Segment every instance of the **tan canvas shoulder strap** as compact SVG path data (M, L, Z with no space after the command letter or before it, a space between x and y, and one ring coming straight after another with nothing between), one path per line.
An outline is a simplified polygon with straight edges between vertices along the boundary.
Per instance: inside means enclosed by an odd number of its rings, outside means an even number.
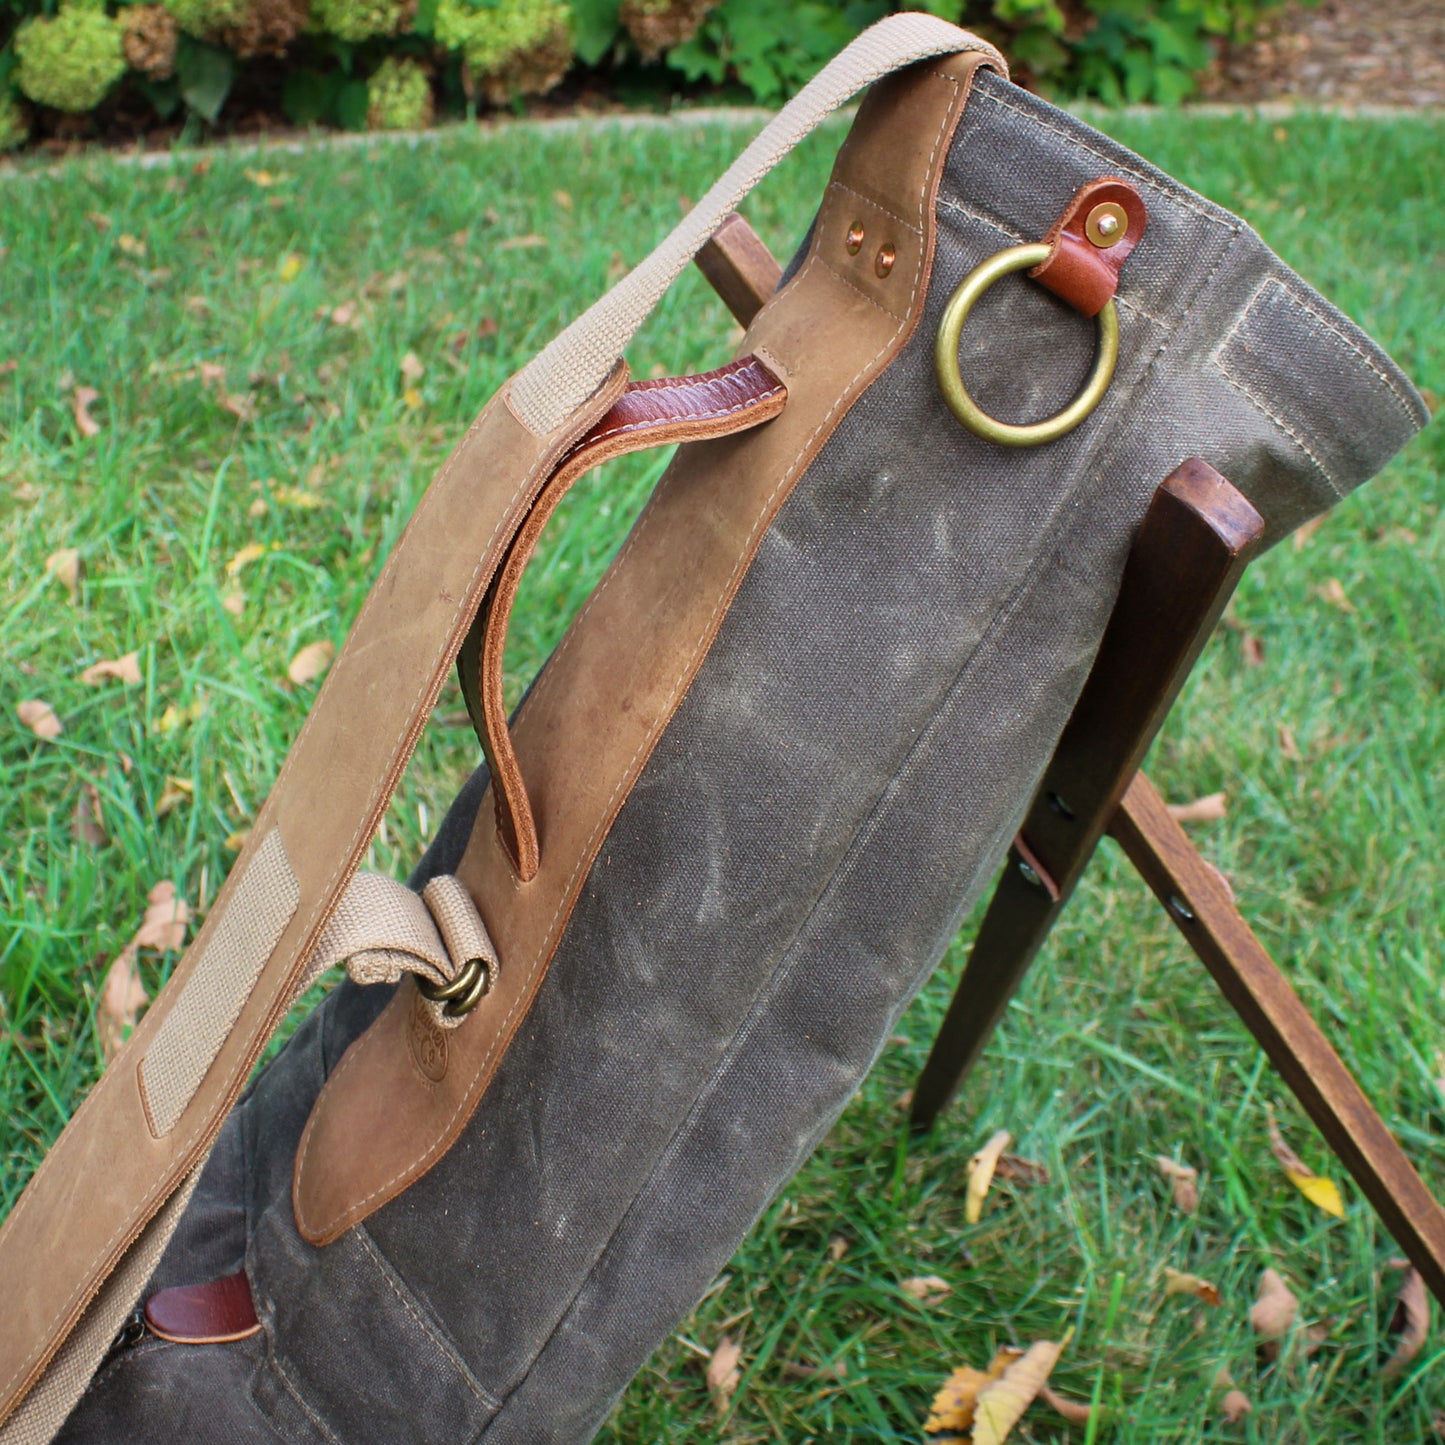
M194 1177L262 1049L289 1007L387 804L477 608L539 492L563 455L616 400L627 380L620 352L666 288L726 214L823 116L875 79L920 59L957 51L981 51L1002 70L996 52L968 34L924 15L883 20L851 45L773 121L665 243L554 342L488 405L429 488L366 601L225 887L170 983L69 1125L0 1230L0 1443L47 1440L73 1405L180 1217L178 1194ZM35 1405L15 1413L32 1389Z

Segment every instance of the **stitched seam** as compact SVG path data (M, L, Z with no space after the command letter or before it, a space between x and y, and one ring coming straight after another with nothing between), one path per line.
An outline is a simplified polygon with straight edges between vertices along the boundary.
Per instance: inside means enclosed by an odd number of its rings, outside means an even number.
M1343 497L1344 491L1331 475L1329 470L1301 433L1273 411L1260 396L1256 395L1243 378L1230 369L1221 356L1215 355L1215 364L1227 383L1236 390L1295 444L1314 464L1337 497Z
M407 1313L441 1353L448 1357L470 1391L481 1404L492 1410L500 1409L500 1402L482 1387L456 1349L437 1325L422 1314L419 1305L407 1297L394 1275L394 1269L381 1253L363 1226L356 1229L356 1239L372 1259L385 1282Z
M858 369L783 472L758 515L734 567L703 629L702 637L669 690L674 696L700 655L710 647L713 623L732 595L734 582L751 562L754 543L762 529L772 521L772 504L784 487L794 480L794 471L846 401L851 405L860 378L866 377L877 361L894 345L907 326L907 317L898 322L893 333L872 357ZM309 1233L327 1232L344 1219L360 1217L358 1211L406 1176L419 1177L431 1160L447 1146L442 1141L461 1112L470 1112L493 1059L519 1009L530 1002L540 978L531 990L518 995L474 1074L467 1091L424 1154L328 1223L326 1231L317 1231L307 1226ZM631 770L642 754L653 746L672 713L645 736L619 778L562 891L542 943L529 962L529 972L537 973L540 959L549 956L561 917L570 900L572 889L584 867L590 868L597 839L612 823L612 806L621 791L636 781ZM932 177L940 144L955 110L952 104L944 110L924 173ZM365 1052L374 1035L368 1032L360 1042L361 1046L348 1052L333 1078L339 1079L349 1063ZM589 600L588 608L599 597L618 568L616 563ZM908 311L911 316L921 279L921 265L913 280ZM303 1173L312 1135L309 1123L298 1167ZM629 549L653 514L650 509L639 522L629 542ZM584 608L563 643L575 635ZM804 268L805 272L819 256L816 247ZM957 92L960 84L951 77L939 76L950 81Z
M321 1435L332 1445L343 1445L343 1443L324 1420L301 1395L297 1386L292 1380L277 1351L271 1348L268 1352L271 1365L287 1393Z
M1108 156L1075 134L1000 97L981 90L980 98L1000 108L1008 110L1020 116L1024 123L1046 130L1061 137L1071 149L1084 152L1115 171L1131 177L1154 192L1171 200L1217 228L1232 229L1229 222L1201 205L1193 196L1182 189L1175 190L1161 184L1161 178L1146 175L1122 162L1119 158Z
M873 297L846 274L840 271L829 261L820 259L821 266L842 283L872 306L895 322L905 322L909 314L908 310L898 313L885 306Z
M1216 357L1217 361L1225 348L1242 330L1248 320L1264 302L1264 292L1271 291L1302 312L1320 327L1331 334L1361 360L1385 387L1398 408L1412 427L1419 427L1419 418L1392 378L1380 368L1373 358L1326 316L1313 307L1279 277L1269 277L1261 284L1230 330Z
M730 406L704 412L674 413L621 425L589 436L584 441L589 446L613 436L666 425L704 421L728 416L755 406L780 394L784 389L780 386L776 386L768 391L750 396Z
M47 1342L40 1352L42 1359L47 1352L53 1357L54 1350L50 1348L50 1337L57 1323L69 1313L77 1303L95 1297L103 1281L93 1283L90 1278L99 1262L107 1255L118 1238L133 1229L137 1238L151 1220L145 1217L137 1228L134 1221L136 1216L153 1215L152 1204L169 1196L177 1185L162 1192L162 1186L156 1186L146 1193L132 1215L115 1229L84 1269L85 1282L69 1295L41 1331ZM333 901L330 896L340 875L347 871L350 855L381 795L389 791L384 782L370 797L363 820L359 823L338 864L320 894L320 902L307 914L303 937L319 926L321 916ZM546 453L528 471L506 504L484 547L467 589L469 594L484 568L488 550L519 498L533 479L546 457ZM420 501L414 517L426 506L428 497L434 496L442 490L440 483L449 476L466 443L479 428L496 403L495 398L482 412ZM279 796L283 780L287 777L300 748L301 741L310 729L320 709L313 707L284 764L273 790L272 796ZM393 551L377 580L373 585L353 626L353 633L359 628L362 620L369 612L381 588L381 581L394 567L398 548ZM195 1141L214 1125L219 1130L220 1121L205 1118L176 1146L173 1157L183 1157ZM8 1223L12 1224L36 1193L35 1185L57 1154L53 1150L32 1179L31 1184L11 1213ZM27 1359L17 1366L0 1388L0 1397L8 1396L13 1385L22 1375L37 1368L36 1354L33 1350ZM149 1111L138 1061L134 1075L148 1119ZM439 694L441 678L434 685L429 679L414 700L412 709L433 685ZM213 921L222 910L213 909L206 926L214 931ZM298 954L298 965L303 967L311 949ZM338 667L346 658L348 650L344 646L338 660ZM222 1042L211 1062L212 1067L227 1041ZM255 997L260 980L248 995L246 1003ZM437 663L446 649L445 641L436 654ZM296 926L295 914L287 925L288 931ZM188 1110L195 1097L194 1091L187 1105ZM191 947L196 947L200 942L199 934ZM284 981L279 992L286 993ZM193 969L186 982L195 975Z
M887 216L918 236L924 235L921 227L913 224L900 214L871 197L848 185L843 181L834 179L831 185L856 197L867 205ZM945 78L937 72L930 72L938 78Z
M1018 243L1026 239L1022 232L1004 224L995 218L950 198L940 196L938 203L940 209L955 212L988 226Z

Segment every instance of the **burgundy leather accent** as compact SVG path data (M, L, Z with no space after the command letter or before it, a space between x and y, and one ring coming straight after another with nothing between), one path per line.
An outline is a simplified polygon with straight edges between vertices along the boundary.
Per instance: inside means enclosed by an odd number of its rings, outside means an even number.
M751 428L779 414L786 403L786 386L759 360L750 354L719 369L698 375L633 382L587 434L567 452L547 482L517 534L461 650L458 663L463 694L489 763L499 834L521 882L535 877L540 863L540 844L533 814L513 748L503 702L502 667L508 622L521 578L548 520L567 491L583 474L606 460L649 447L720 437Z
M261 1327L256 1315L247 1275L242 1271L205 1285L177 1287L159 1291L146 1302L144 1314L146 1324L152 1333L163 1339L178 1343L201 1344L233 1342L257 1333Z
M1120 268L1142 236L1147 223L1147 212L1141 196L1131 184L1117 177L1105 177L1082 185L1044 239L1053 249L1050 257L1027 273L1088 317L1097 315L1116 293ZM1084 224L1095 206L1110 201L1123 208L1128 220L1125 236L1110 247L1098 247L1086 237Z

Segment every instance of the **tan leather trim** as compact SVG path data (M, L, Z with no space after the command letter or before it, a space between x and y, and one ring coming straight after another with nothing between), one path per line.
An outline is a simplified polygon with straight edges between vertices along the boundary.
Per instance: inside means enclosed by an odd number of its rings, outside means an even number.
M808 257L796 276L760 313L740 349L762 356L788 384L788 408L767 427L682 448L616 560L548 663L514 723L517 758L530 784L541 848L541 868L531 883L518 882L498 836L495 813L484 801L458 875L472 892L503 960L498 984L470 1019L450 1035L443 1077L423 1075L407 1042L413 989L406 983L375 1024L348 1050L320 1093L298 1150L292 1195L298 1229L311 1243L324 1244L398 1194L442 1157L471 1116L536 993L602 840L698 669L767 528L795 484L856 398L894 358L921 316L932 258L934 202L945 156L981 57L959 56L919 65L873 88L835 165ZM873 245L850 256L844 238L861 214ZM880 276L875 253L893 247L892 266Z
M786 388L756 357L747 356L702 375L633 381L614 405L568 453L546 484L512 543L502 567L464 642L458 664L464 697L488 762L500 839L521 881L530 881L539 869L540 849L533 812L511 740L503 694L503 664L509 620L522 577L548 522L571 487L592 468L633 451L731 434L776 417L786 403Z
M0 1231L0 1422L13 1411L133 1240L206 1151L269 1037L289 1007L311 952L385 809L478 604L542 481L563 452L610 406L627 382L623 366L570 422L543 439L534 436L494 397L432 483L369 595L252 831L252 839L175 974L61 1135ZM259 844L278 827L299 888L300 902L194 1097L164 1138L154 1137L143 1104L138 1067L218 929Z

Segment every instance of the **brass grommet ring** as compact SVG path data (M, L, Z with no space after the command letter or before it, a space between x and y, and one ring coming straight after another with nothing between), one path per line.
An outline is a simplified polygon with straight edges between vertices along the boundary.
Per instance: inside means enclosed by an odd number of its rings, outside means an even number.
M1073 402L1050 419L1030 424L1012 424L998 421L982 411L969 395L961 379L957 355L962 329L975 304L987 289L1005 276L1037 266L1048 258L1051 248L1043 242L1005 248L977 266L957 288L946 305L938 329L935 348L935 372L940 391L953 414L972 432L996 444L1016 447L1033 446L1058 439L1077 427L1101 401L1113 376L1118 357L1119 329L1117 309L1111 299L1098 315L1099 331L1098 353L1092 373Z
M489 966L483 959L472 959L446 984L436 984L421 976L416 977L417 987L424 997L443 1006L441 1012L448 1018L459 1018L472 1011L490 989L491 980Z

